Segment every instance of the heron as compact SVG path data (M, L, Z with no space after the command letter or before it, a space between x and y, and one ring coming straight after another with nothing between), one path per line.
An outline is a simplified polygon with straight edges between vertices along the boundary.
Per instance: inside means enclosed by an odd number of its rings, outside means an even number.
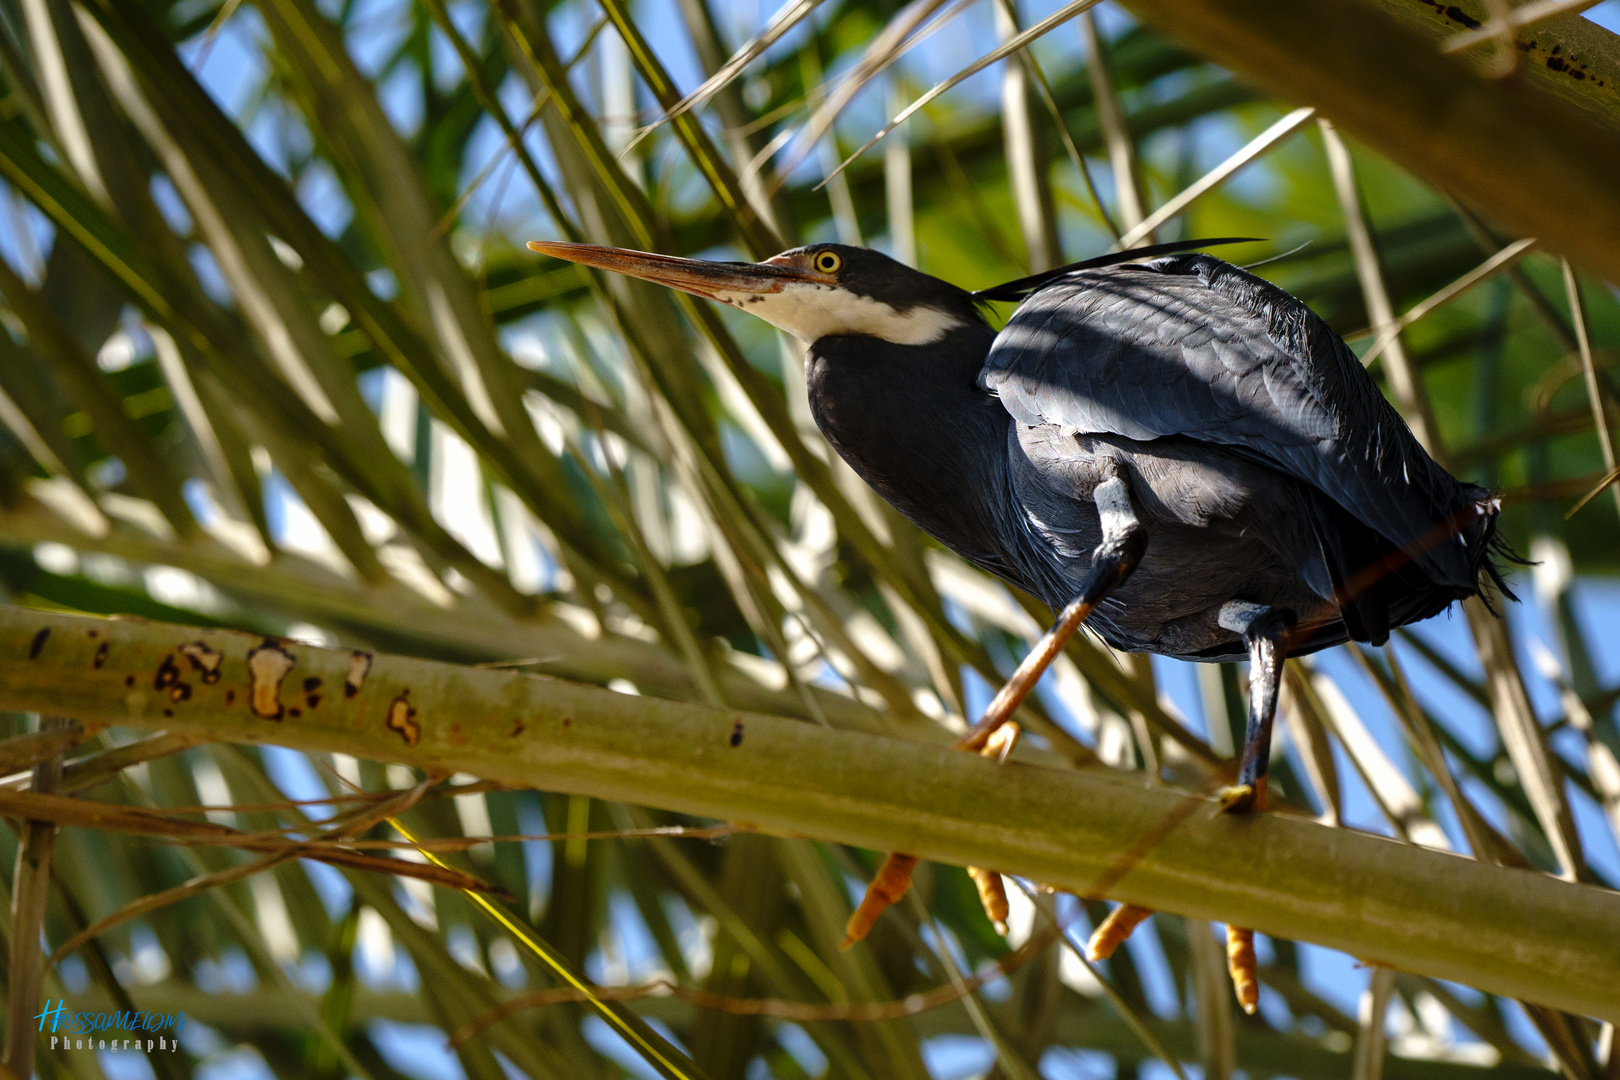
M966 561L1046 602L1060 616L958 746L978 750L1013 712L1063 645L1082 624L1113 648L1203 662L1250 661L1250 704L1236 781L1220 792L1220 807L1235 814L1264 808L1271 736L1284 660L1352 640L1382 646L1392 628L1425 619L1503 582L1493 556L1507 553L1497 537L1499 502L1483 487L1455 479L1426 452L1345 342L1302 302L1258 276L1195 248L1238 240L1224 238L1116 252L973 293L873 250L828 242L797 248L756 263L711 262L576 243L532 242L536 252L660 284L744 310L803 341L810 412L829 444L866 483L903 515ZM999 333L987 319L989 301L1020 302Z

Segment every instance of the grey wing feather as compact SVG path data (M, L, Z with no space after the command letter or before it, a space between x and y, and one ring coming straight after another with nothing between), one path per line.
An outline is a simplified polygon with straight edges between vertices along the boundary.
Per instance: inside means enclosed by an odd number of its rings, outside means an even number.
M1472 544L1460 544L1449 534L1473 524L1486 491L1457 481L1432 460L1384 398L1348 347L1301 302L1264 281L1205 254L1078 273L1059 280L1026 300L997 338L980 380L1021 423L1051 423L1071 433L1120 435L1142 441L1176 435L1228 447L1313 486L1395 546L1403 547L1437 584L1473 591L1477 569Z

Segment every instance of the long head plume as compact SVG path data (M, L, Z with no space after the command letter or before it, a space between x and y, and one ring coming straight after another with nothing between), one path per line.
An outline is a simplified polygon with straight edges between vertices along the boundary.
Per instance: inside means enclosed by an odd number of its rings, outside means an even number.
M1239 238L1230 237L1182 241L1148 246L1109 253L1084 260L977 291L972 294L976 299L987 301L1006 301L1021 300L1052 281L1077 271L1112 266L1147 258L1196 250L1207 247L1238 243L1261 242L1258 238Z

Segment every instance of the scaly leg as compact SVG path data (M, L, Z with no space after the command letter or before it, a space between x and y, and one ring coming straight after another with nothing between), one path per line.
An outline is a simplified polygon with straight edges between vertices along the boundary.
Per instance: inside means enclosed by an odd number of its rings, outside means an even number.
M1220 791L1222 811L1237 813L1266 808L1266 782L1272 731L1288 638L1295 623L1295 615L1286 609L1267 607L1242 601L1230 601L1221 608L1218 618L1224 628L1242 634L1250 655L1250 706L1237 784Z
M1265 809L1267 798L1266 778L1269 761L1271 737L1289 635L1296 621L1292 611L1233 600L1223 606L1218 616L1221 626L1243 635L1250 654L1250 707L1237 784L1220 792L1221 812L1238 813ZM1252 930L1229 925L1227 929L1228 969L1237 996L1244 1011L1252 1015L1257 1007L1259 987Z
M1066 605L1057 621L1028 654L989 705L981 719L952 746L957 749L981 753L993 734L1007 722L1072 636L1109 593L1127 580L1141 559L1147 543L1146 534L1134 512L1125 482L1116 475L1096 487L1093 497L1102 524L1102 538L1077 598ZM844 949L863 939L884 909L905 895L916 860L910 856L890 854L870 884L865 897L848 922Z

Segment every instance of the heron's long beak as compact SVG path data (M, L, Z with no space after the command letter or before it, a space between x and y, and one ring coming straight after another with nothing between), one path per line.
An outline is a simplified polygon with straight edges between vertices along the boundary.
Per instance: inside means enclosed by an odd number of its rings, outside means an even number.
M762 263L717 263L601 246L555 241L534 241L527 244L531 250L565 260L649 281L705 298L726 301L739 294L757 295L778 293L791 283L824 281L819 276L773 259Z

